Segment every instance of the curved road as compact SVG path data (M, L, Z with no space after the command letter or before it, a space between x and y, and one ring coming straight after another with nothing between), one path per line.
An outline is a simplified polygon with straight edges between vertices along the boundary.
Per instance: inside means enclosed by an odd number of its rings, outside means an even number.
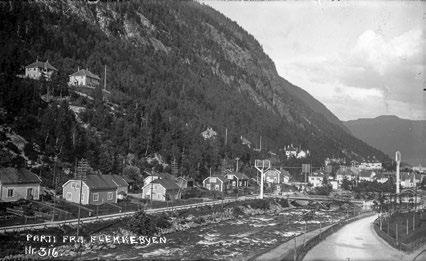
M413 260L414 256L408 255L393 248L376 234L372 225L377 216L374 216L365 218L351 223L343 227L320 243L309 251L303 260L308 261L333 260L348 261L369 260L386 260L388 261Z

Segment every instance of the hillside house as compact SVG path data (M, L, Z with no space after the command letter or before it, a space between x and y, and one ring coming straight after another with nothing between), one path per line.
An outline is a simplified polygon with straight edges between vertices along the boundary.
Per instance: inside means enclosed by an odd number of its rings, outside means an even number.
M205 140L209 139L213 139L217 136L217 132L212 129L213 128L208 127L206 130L201 133L201 135Z
M361 170L378 170L382 169L382 164L381 162L373 161L369 161L367 162L361 162L358 167Z
M156 179L146 185L142 188L143 198L158 201L164 201L180 199L181 195L181 191L180 187L176 184L174 180L166 179Z
M223 176L218 174L218 175L207 177L207 178L203 180L203 187L204 187L209 190L212 190L219 191L223 192L226 187L227 182L228 182L226 178Z
M0 201L5 202L9 202L16 201L20 199L28 199L39 200L40 194L40 189L41 179L37 175L26 169L18 169L7 167L9 168L0 168Z
M308 175L308 183L313 185L311 186L313 187L321 187L323 185L324 175L323 173L318 172L314 172Z
M67 83L71 86L83 86L91 88L95 88L99 85L100 81L100 77L96 75L91 72L87 69L78 69L78 71L70 75L69 76L69 83Z
M50 80L53 74L54 73L58 71L58 70L47 61L45 62L41 62L37 60L37 61L29 65L25 66L25 77L28 78L38 80L43 76L46 80Z
M337 180L329 180L329 184L331 185L333 190L337 190L339 188L339 184Z
M116 185L117 186L116 195L118 199L122 199L128 194L129 184L125 179L123 176L117 175L112 175L112 180Z
M225 174L224 177L227 181L227 189L235 188L240 187L247 187L248 185L248 178L244 173L238 172L232 172Z
M80 182L82 183L81 200L82 205L100 205L106 203L117 203L117 200L120 196L121 191L122 192L127 194L128 184L121 176L115 175L87 175L86 180L81 181L76 179L69 180L62 185L63 189L63 198L68 201L76 203L79 203L80 197Z

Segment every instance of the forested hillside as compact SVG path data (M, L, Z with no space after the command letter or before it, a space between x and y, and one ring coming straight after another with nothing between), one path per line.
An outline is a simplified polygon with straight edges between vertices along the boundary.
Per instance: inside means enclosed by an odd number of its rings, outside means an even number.
M87 158L94 169L99 169L102 173L119 172L127 165L136 165L141 168L150 167L145 157L159 153L167 164L176 159L182 174L188 174L200 180L212 168L218 167L222 159L240 157L243 166L248 166L256 158L269 157L268 151L273 151L283 158L280 149L289 144L295 144L310 150L311 156L305 161L318 165L328 156L358 159L373 155L384 162L390 160L386 155L350 135L338 119L310 95L279 77L272 62L255 39L235 23L209 7L192 1L122 1L92 4L82 1L40 1L30 2L0 2L0 69L0 90L1 124L11 128L27 140L26 149L35 162L38 154L42 154L46 162L58 162L72 165L78 158ZM92 97L86 97L67 89L68 76L79 68L86 68L103 78L105 65L107 69L107 89L112 92L108 102L103 101L100 88ZM50 82L27 80L15 76L24 73L24 66L37 60L47 60L60 71ZM25 164L10 152L14 150L3 133L2 165ZM216 139L204 140L199 134L210 126L219 134ZM258 148L261 135L263 151L259 153L241 143L241 135ZM56 99L46 101L40 98L49 91ZM300 165L300 161L293 160L284 163ZM225 129L228 129L228 141L225 147Z

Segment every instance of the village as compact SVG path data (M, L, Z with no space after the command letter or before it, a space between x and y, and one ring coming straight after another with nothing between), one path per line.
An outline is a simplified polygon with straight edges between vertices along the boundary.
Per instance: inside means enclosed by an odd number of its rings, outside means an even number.
M1 218L14 222L2 222L3 226L46 220L54 220L75 217L76 207L84 206L82 216L105 214L134 210L144 207L163 206L160 202L185 204L185 201L195 202L251 195L258 195L261 182L259 173L254 177L239 169L238 160L224 160L220 170L210 170L210 175L198 183L188 176L181 176L175 165L171 173L161 172L152 169L146 169L134 175L119 173L104 175L92 169L87 161L81 160L74 170L65 169L72 177L60 185L63 193L51 195L52 188L43 187L41 178L29 169L8 167L0 169L0 201L5 202L20 202L24 201L35 202L31 204L11 205L3 209ZM384 171L381 163L376 160L361 162L352 161L347 163L344 159L327 158L322 166L314 167L309 164L302 164L299 171L292 175L281 162L274 160L275 153L269 152L272 167L264 172L264 189L266 194L282 196L291 193L319 194L328 196L332 192L347 192L352 199L356 195L349 193L360 183L367 182L380 184L395 183L395 171ZM88 70L78 68L76 72L69 76L69 88L78 87L86 92L95 89L101 82L100 77ZM25 67L25 74L20 77L36 80L42 79L49 81L57 69L47 61L41 62L37 61ZM407 169L400 174L400 185L404 188L418 188L424 181L425 169L420 166ZM283 149L287 158L305 159L310 153L309 149L302 150L299 146L288 144ZM218 134L209 126L201 135L206 140L215 138ZM241 135L241 143L251 149L252 143ZM107 92L105 80L103 91ZM262 144L260 139L260 146L257 150L262 150Z

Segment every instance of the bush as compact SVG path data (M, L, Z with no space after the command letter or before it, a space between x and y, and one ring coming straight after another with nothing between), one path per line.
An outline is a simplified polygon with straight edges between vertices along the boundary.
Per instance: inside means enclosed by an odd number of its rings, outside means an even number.
M130 220L128 224L128 228L133 232L139 235L141 235L149 237L154 236L158 231L158 227L157 229L155 218L152 216L147 214L142 210L138 212L134 214L134 215Z
M164 214L163 214L159 216L158 216L155 222L156 227L159 228L166 229L171 227L172 225L169 220L168 216Z

